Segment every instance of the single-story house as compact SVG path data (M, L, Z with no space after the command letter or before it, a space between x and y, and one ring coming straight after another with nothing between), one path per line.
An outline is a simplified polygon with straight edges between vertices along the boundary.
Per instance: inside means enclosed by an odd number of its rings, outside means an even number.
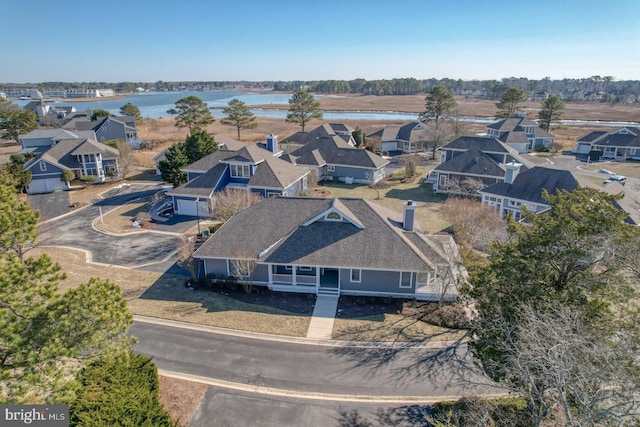
M309 173L308 169L300 168L277 157L280 153L277 143L277 135L268 135L265 148L257 144L244 146L238 150L219 150L189 165L182 170L187 173L188 182L172 190L167 195L172 198L175 214L194 216L211 216L216 193L226 188L243 189L260 195L265 198L276 196L297 196L308 191L307 177Z
M546 149L550 148L556 137L540 128L537 123L522 116L499 120L487 126L487 136L495 138L503 142L516 150L520 153L536 150L536 146L542 146Z
M632 160L640 160L640 129L636 127L622 127L608 132L604 131L594 131L582 136L577 139L577 147L572 151L578 156L586 157L590 153L595 151L600 153L600 159L607 160L623 161Z
M54 145L41 151L36 151L37 155L25 163L24 168L32 172L32 181L27 188L27 193L31 194L52 192L52 191L68 189L69 183L61 180L62 171L66 169L72 171L76 178L89 175L97 176L96 183L104 182L108 176L117 176L119 172L118 167L119 152L115 149L92 139L72 139L60 140Z
M289 153L294 151L310 142L322 137L333 136L340 136L348 145L355 147L355 141L352 135L353 129L343 124L324 124L308 132L297 132L279 142L280 147L284 152Z
M466 278L466 272L459 262L457 246L449 235L427 235L420 232L415 215L417 205L409 200L405 205L402 217L398 214L367 200L353 199L292 198L276 197L259 203L233 216L194 253L192 257L202 261L204 274L219 277L235 276L240 282L247 282L277 291L337 295L359 295L413 298L421 300L453 300L458 296L457 284Z
M529 169L532 165L518 154L517 151L495 138L483 136L463 136L438 149L441 154L441 163L434 168L429 174L427 181L432 183L434 191L438 193L470 195L475 196L480 189L504 181L508 171L507 164L513 163L520 164L523 171Z
M387 126L372 133L367 135L368 145L371 140L379 142L381 151L391 153L401 152L404 153L411 153L421 151L425 151L426 143L432 138L429 134L428 130L424 124L420 122L415 121L404 125L396 126Z
M79 117L75 118L63 125L63 129L74 131L87 131L91 130L95 132L97 141L102 142L115 139L120 139L125 140L128 145L133 148L139 149L143 141L138 138L135 117L129 116L118 116L116 117L109 117L99 118L94 121L87 117Z
M385 166L390 162L380 156L366 150L353 147L346 142L339 135L316 138L290 153L282 154L281 158L293 164L315 171L318 181L327 180L335 180L348 183L373 184L385 177Z

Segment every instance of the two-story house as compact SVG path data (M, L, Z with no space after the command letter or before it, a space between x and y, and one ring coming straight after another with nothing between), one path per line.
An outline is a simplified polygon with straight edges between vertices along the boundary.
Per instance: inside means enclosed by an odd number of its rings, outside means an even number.
M100 118L94 121L87 117L80 116L73 119L63 125L63 129L74 131L87 131L91 130L95 132L97 142L103 142L115 139L121 139L126 141L127 145L135 149L139 149L142 140L138 138L135 117L129 116L108 117Z
M523 116L504 119L491 124L486 128L487 136L495 138L503 142L516 150L520 153L536 150L538 146L542 146L546 149L550 148L554 141L554 136L540 128L536 122L527 119Z
M172 190L168 195L172 200L174 212L180 215L207 217L211 215L215 201L215 193L228 188L241 189L255 193L265 198L276 196L297 196L308 191L307 182L308 170L296 166L279 158L280 153L276 135L269 135L265 144L248 145L236 150L219 150L189 165L182 170L187 173L188 182Z

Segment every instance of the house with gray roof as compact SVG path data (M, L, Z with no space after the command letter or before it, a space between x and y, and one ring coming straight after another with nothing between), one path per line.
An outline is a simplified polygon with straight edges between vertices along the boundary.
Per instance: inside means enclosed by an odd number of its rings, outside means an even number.
M586 160L586 156L593 152L598 153L600 160L616 160L614 161L640 160L640 128L629 126L618 128L609 132L603 131L594 131L582 136L577 139L577 147L573 151L579 159L581 157Z
M95 132L97 142L103 142L115 139L121 139L126 141L127 145L135 149L139 149L143 141L138 138L135 117L129 116L119 116L115 117L109 117L99 118L93 122L89 117L78 117L71 120L62 126L64 129L74 131L91 131Z
M537 166L521 172L521 165L516 163L506 164L508 171L504 181L490 186L479 191L483 204L494 207L504 217L510 215L516 220L520 220L523 216L521 210L524 205L528 211L538 214L542 214L548 211L551 206L543 196L544 192L554 196L563 191L570 192L580 187L590 187L607 193L611 195L623 195L620 199L616 201L616 206L628 214L625 222L634 225L640 225L640 196L632 191L625 191L624 186L616 182L598 185L583 175L574 174L570 171Z
M23 110L30 111L36 114L38 121L41 125L58 125L68 114L76 111L74 106L53 106L41 99L35 100L28 103L23 107Z
M366 136L368 140L373 140L379 143L382 152L387 152L391 154L400 153L412 153L421 151L425 151L427 141L431 139L427 127L421 122L415 121L404 125L396 126L386 126Z
M297 132L279 142L280 147L285 153L289 153L319 138L330 136L338 136L344 140L348 144L353 147L356 145L352 135L353 129L343 124L331 123L333 124L324 124L308 132Z
M91 139L95 140L95 134L92 130L86 131L72 131L56 128L49 129L36 129L26 134L19 134L18 139L24 152L41 151L45 150L63 140L79 139L77 140Z
M78 178L89 175L97 177L96 183L104 182L108 176L117 176L119 172L118 167L119 151L113 148L89 138L71 138L59 140L53 145L43 150L42 146L40 151L34 151L37 155L25 163L24 168L32 173L32 181L27 188L27 194L44 193L68 189L69 183L61 180L62 170L70 170Z
M469 195L476 196L479 189L504 181L508 171L507 164L513 163L521 165L522 172L533 166L512 148L498 139L484 136L463 136L438 149L441 156L441 162L428 175L427 182L432 183L434 191L438 193Z
M269 135L264 148L257 144L244 146L237 150L221 149L185 167L183 171L187 173L188 182L172 190L168 195L172 199L174 212L179 215L198 216L206 217L211 216L215 201L216 193L226 188L241 189L255 193L265 198L277 196L297 196L308 191L307 178L309 170L298 167L279 158L281 152L278 148L276 135Z
M540 128L536 122L530 120L523 116L519 116L500 120L487 126L487 136L495 138L515 149L520 153L536 150L538 146L542 146L546 149L550 149L556 137Z
M410 201L403 205L403 216L366 200L356 199L289 198L277 197L263 201L233 216L194 253L193 257L202 262L204 275L223 277L233 276L239 280L278 291L330 295L364 295L409 298L421 300L454 300L458 294L457 284L466 278L466 272L459 262L458 250L450 235L428 235L421 233L415 216L417 205ZM248 269L240 267L247 264L255 267ZM287 212L276 216L274 212Z
M288 154L282 154L281 158L291 163L314 171L319 182L325 180L364 184L373 184L385 177L385 166L389 164L389 161L369 151L353 147L338 135L320 137L306 143L299 148Z

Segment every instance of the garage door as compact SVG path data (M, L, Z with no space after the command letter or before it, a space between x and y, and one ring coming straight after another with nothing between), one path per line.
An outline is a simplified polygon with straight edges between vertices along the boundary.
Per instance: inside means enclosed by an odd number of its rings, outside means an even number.
M397 142L393 141L395 142L383 142L381 148L382 151L396 151L397 149Z
M62 182L59 178L51 178L45 179L33 180L28 186L28 193L31 194L45 193L52 192L58 190L63 190L67 188L66 183Z
M180 215L193 216L197 216L198 212L197 205L197 201L187 200L177 200L178 213ZM208 206L206 201L199 201L200 207L199 212L201 217L205 217L209 216L208 210Z

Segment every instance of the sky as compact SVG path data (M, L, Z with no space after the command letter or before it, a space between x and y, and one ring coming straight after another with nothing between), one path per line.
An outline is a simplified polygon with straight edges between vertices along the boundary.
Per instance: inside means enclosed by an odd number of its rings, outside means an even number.
M439 0L366 0L226 1L160 0L98 1L0 0L0 83L74 82L240 81L388 79L406 77L478 80L515 77L564 79L594 76L613 76L615 80L640 80L640 0Z

